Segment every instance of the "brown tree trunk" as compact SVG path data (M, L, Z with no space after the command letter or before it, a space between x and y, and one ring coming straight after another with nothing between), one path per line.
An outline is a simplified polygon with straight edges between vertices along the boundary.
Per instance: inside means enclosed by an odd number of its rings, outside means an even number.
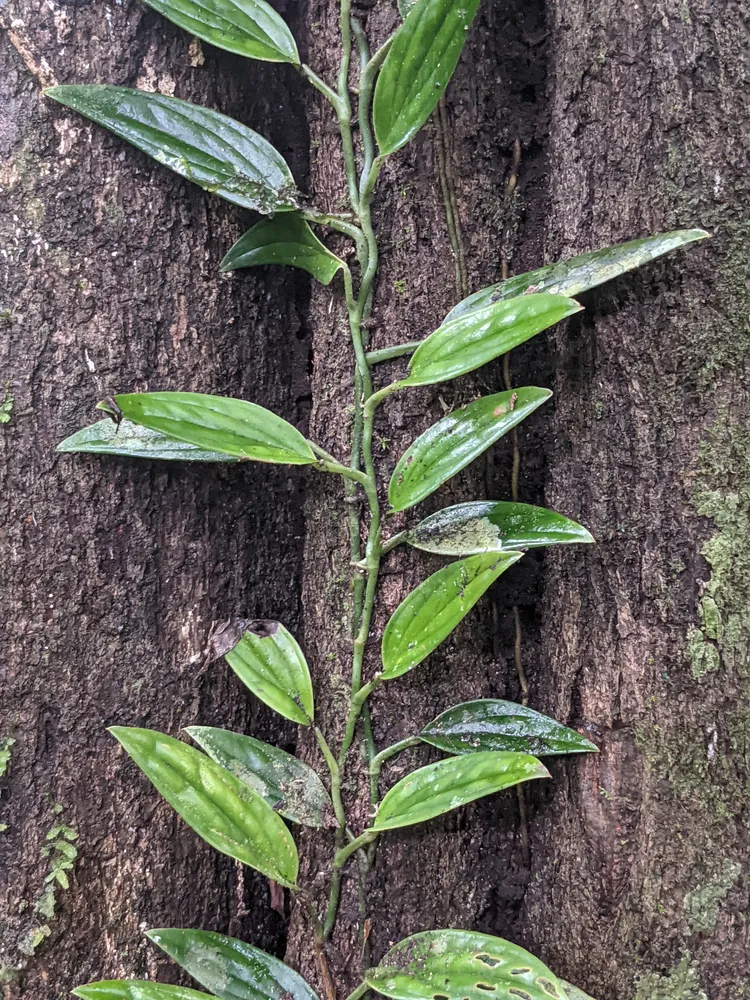
M14 397L10 423L0 425L0 739L15 739L0 800L0 957L4 996L48 1000L90 980L123 976L175 977L174 966L143 940L144 926L183 925L228 930L275 950L282 940L283 920L270 909L266 881L203 845L117 749L106 725L143 725L176 734L196 722L235 727L289 743L294 734L253 701L222 663L202 673L202 652L211 620L233 615L277 615L294 627L298 614L302 479L284 469L191 466L55 455L56 442L97 417L93 404L108 392L143 388L194 389L253 398L298 422L306 419L305 283L279 273L240 280L219 277L218 262L247 220L236 210L175 177L122 143L41 97L41 85L51 82L110 82L154 87L215 106L265 131L304 176L306 132L286 74L205 49L140 4L59 6L19 0L3 7L0 43L0 388ZM58 822L76 830L78 856L68 890L59 887L54 917L34 912L50 861L40 856L47 831Z

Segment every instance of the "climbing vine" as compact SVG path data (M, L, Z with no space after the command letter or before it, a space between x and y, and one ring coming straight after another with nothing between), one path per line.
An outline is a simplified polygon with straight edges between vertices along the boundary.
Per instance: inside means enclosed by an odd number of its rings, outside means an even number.
M254 402L189 392L122 393L98 403L108 416L62 441L58 450L201 462L259 461L309 467L341 478L351 545L351 680L341 743L330 747L324 735L330 721L316 717L314 691L305 653L280 621L239 619L223 623L210 638L210 660L223 657L251 692L281 715L315 732L322 769L247 735L198 725L187 730L200 750L161 732L118 726L110 731L183 819L210 844L288 889L309 912L326 1000L336 1000L339 990L327 962L327 943L337 922L342 873L350 863L363 881L381 832L416 825L484 796L549 776L539 757L596 751L584 737L523 703L481 699L448 708L420 731L392 746L377 748L369 716L368 697L420 665L441 644L499 576L536 546L594 542L586 528L555 512L518 503L515 476L510 501L472 500L438 511L389 536L383 514L410 511L549 399L545 388L506 384L506 390L466 402L417 437L397 462L388 483L380 483L373 456L374 416L391 395L451 380L473 371L582 309L574 295L707 234L693 229L638 240L503 280L471 295L452 186L443 97L459 58L480 0L400 0L400 27L374 53L347 0L340 0L341 56L336 80L330 84L302 61L288 26L265 0L147 0L158 11L205 42L251 58L292 65L329 103L341 138L348 211L326 214L302 196L284 159L264 138L236 120L173 97L110 85L55 86L47 95L107 128L201 187L264 216L229 249L220 266L225 272L269 263L300 267L345 299L354 379L349 455L332 455L283 419ZM368 339L379 260L372 205L382 164L410 141L436 109L441 139L441 173L462 299L429 337L371 352ZM583 995L522 949L502 939L464 929L421 932L398 943L373 967L364 967L353 1000L371 990L398 1000L478 1000L488 992L528 1000L572 1000ZM148 936L216 997L316 997L312 989L294 970L249 944L203 929L161 929ZM399 544L451 559L406 596L383 629L379 668L367 676L364 652L370 636L382 563ZM331 848L326 894L300 883L297 847L287 822L317 828ZM369 764L370 823L351 830L343 781L353 744L361 738ZM144 1000L175 998L175 987L124 979L78 987L81 998ZM383 794L380 775L383 762L419 742L443 751L443 758L409 773ZM329 249L312 227L352 240L356 264ZM397 381L381 386L376 370L380 361L409 357L408 366ZM519 170L520 145L514 154L513 187ZM365 497L364 525L356 500Z

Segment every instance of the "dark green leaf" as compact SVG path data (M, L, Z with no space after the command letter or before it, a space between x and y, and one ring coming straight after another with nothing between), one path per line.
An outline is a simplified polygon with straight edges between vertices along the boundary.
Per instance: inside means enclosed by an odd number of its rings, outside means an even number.
M460 302L446 317L446 323L498 301L505 300L524 294L529 290L575 296L639 267L662 255L711 235L700 229L675 231L625 243L588 253L512 277L500 283L478 291Z
M313 691L309 670L304 654L295 639L282 624L274 621L258 621L253 624L254 630L246 630L238 643L225 654L225 658L240 679L255 695L280 714L302 725L310 725L314 715Z
M187 179L233 203L267 214L298 207L298 196L290 170L281 155L263 138L247 127L215 111L164 95L120 87L101 85L56 86L45 91L46 95L97 122Z
M375 990L395 1000L486 1000L489 993L494 1000L566 1000L560 981L541 961L521 948L503 939L475 932L450 929L427 931L402 940L385 955L379 967L366 972L366 982Z
M226 271L266 264L282 264L302 268L324 285L328 285L338 270L344 266L343 262L326 248L313 232L307 222L295 213L284 213L269 219L263 220L254 226L239 239L228 252L221 263L221 270Z
M539 756L589 752L597 752L597 747L575 731L525 706L508 701L483 699L457 705L445 711L423 729L420 736L423 741L449 753L463 754L487 751L520 752Z
M135 423L204 449L220 452L249 460L287 464L311 464L316 460L308 442L292 425L265 408L243 400L191 392L154 392L116 395L115 400L124 416Z
M160 432L123 420L117 425L108 417L76 432L57 445L57 451L66 453L73 452L115 455L129 457L168 460L211 462L236 462L239 458L224 453L209 451L188 443L178 440Z
M218 850L256 869L283 886L295 887L298 870L298 858L295 844L284 822L259 795L255 795L233 775L208 757L189 746L162 733L140 728L112 727L110 731L157 789L196 833Z
M428 496L529 415L553 394L548 389L523 387L516 390L483 397L461 407L441 419L414 441L397 463L389 484L388 496L393 511L400 511L410 508Z
M405 145L418 131L433 111L451 79L478 6L478 0L420 0L412 8L396 34L377 81L373 104L373 119L376 138L382 154L390 154Z
M287 819L312 827L331 827L336 825L329 796L319 776L309 765L280 749L242 734L211 727L188 727L187 732L212 758L265 799L268 804Z
M96 982L75 989L71 992L84 1000L210 1000L209 995L187 988L148 981L130 980L113 980Z
M406 776L387 792L378 808L373 829L380 830L398 828L422 823L475 800L532 779L549 777L547 770L535 757L520 753L480 752L442 760L419 769Z
M560 544L593 543L594 539L585 528L563 516L547 509L513 502L476 501L446 508L429 516L407 533L406 541L415 548L441 555L463 556L481 552L524 549Z
M433 574L406 597L390 618L383 636L381 653L384 679L394 678L410 670L424 660L452 631L496 579L508 568L521 558L521 552L477 555L449 564Z
M147 936L190 974L200 984L222 1000L318 1000L317 995L298 974L279 960L244 942L217 933L188 929L169 928L149 931Z
M543 293L522 296L478 309L442 325L421 343L411 358L408 377L400 383L405 386L433 384L448 380L469 372L506 353L535 335L577 312L582 308L576 301L562 296Z
M300 59L294 39L287 25L275 10L264 0L145 0L149 5L174 23L190 32L197 37L225 50L259 60L299 65Z

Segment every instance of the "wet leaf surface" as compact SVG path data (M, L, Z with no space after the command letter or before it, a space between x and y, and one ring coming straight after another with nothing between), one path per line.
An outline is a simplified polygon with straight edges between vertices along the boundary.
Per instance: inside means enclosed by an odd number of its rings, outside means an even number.
M242 268L271 264L288 265L303 269L324 285L328 285L344 263L330 251L316 236L308 224L297 213L283 213L270 219L261 220L239 239L227 253L221 263L221 270L226 272Z
M207 450L123 419L117 424L110 418L105 418L76 432L58 444L56 451L63 453L79 453L108 454L132 458L208 462L238 462L238 457L223 453Z
M209 1000L209 995L192 989L171 985L138 980L113 980L92 983L72 990L73 994L85 1000Z

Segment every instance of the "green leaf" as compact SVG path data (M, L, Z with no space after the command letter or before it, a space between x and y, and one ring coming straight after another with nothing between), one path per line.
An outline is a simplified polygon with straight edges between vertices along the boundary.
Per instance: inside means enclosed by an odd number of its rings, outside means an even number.
M206 450L225 453L235 457L264 462L288 464L310 464L316 461L309 444L302 434L289 423L265 408L243 400L191 392L154 392L116 395L115 400L125 417L135 423Z
M444 417L417 438L398 461L389 484L388 496L392 511L403 511L413 506L431 494L441 485L469 464L490 446L529 415L552 395L550 390L532 387L524 387L516 390L483 397L463 406Z
M189 180L231 202L268 215L298 207L298 195L291 172L281 155L264 139L249 128L218 112L171 97L128 88L102 85L66 85L46 89L46 95L98 123Z
M217 728L187 727L187 732L213 759L261 796L272 808L291 821L313 827L332 827L336 825L330 798L319 776L309 765L282 750L248 736Z
M231 773L197 750L167 735L147 729L112 727L110 731L157 789L196 833L218 850L254 868L280 884L291 888L295 887L298 870L298 858L295 844L284 822L259 795L255 795Z
M541 756L588 752L598 752L597 747L574 730L568 728L556 721L520 704L502 700L481 699L457 705L445 711L423 729L419 736L423 741L453 755L489 751L518 752Z
M452 631L496 579L507 569L521 558L522 552L479 554L450 564L433 574L406 597L392 615L386 627L382 641L383 678L390 679L399 676L421 663Z
M300 59L294 39L287 25L275 10L264 0L145 0L149 5L177 25L199 38L227 51L259 60L299 65Z
M532 779L549 777L547 770L535 757L521 753L481 752L442 760L419 769L406 776L387 792L379 806L373 826L375 830L393 829L425 822L475 800Z
M209 995L204 993L187 988L148 981L132 980L114 980L97 982L75 988L72 993L83 1000L210 1000Z
M489 305L443 324L421 343L411 358L408 377L399 383L404 386L433 384L449 380L473 370L506 353L537 334L581 310L581 306L573 300L563 296L544 293L523 296Z
M416 134L431 114L446 89L455 69L478 6L478 0L419 0L412 8L396 33L378 78L373 101L373 120L376 137L381 154L390 154L402 147Z
M314 706L312 684L308 666L303 652L290 632L280 622L259 620L252 623L252 627L245 631L238 643L225 654L225 658L242 682L259 698L276 712L300 725L310 725L314 717Z
M472 294L455 306L445 319L446 323L496 302L522 295L529 290L575 296L637 268L660 256L696 241L707 238L711 235L700 229L669 232L587 253L516 276Z
M267 264L285 264L305 270L324 285L329 285L337 271L344 266L343 261L330 252L315 235L305 220L295 213L285 213L261 221L244 234L231 248L221 262L221 271L227 271Z
M475 501L446 508L427 517L407 533L406 541L415 548L437 554L453 556L463 556L481 552L526 549L559 544L593 543L594 539L587 530L575 522L549 509L513 502Z
M169 928L149 931L147 936L190 974L200 984L222 1000L318 1000L317 995L299 975L279 960L242 941L216 933L198 930Z
M109 454L127 457L152 459L209 462L236 462L239 458L228 454L206 450L171 437L163 433L123 420L117 425L108 417L76 432L58 444L56 450L63 453L78 453Z
M561 979L558 981L562 985L565 994L566 1000L594 1000L591 996L585 993L577 987Z
M402 940L385 955L378 967L367 971L365 978L370 987L395 1000L487 1000L488 994L495 1000L565 1000L565 995L560 981L542 962L525 950L501 938L470 931L452 930L425 931Z

